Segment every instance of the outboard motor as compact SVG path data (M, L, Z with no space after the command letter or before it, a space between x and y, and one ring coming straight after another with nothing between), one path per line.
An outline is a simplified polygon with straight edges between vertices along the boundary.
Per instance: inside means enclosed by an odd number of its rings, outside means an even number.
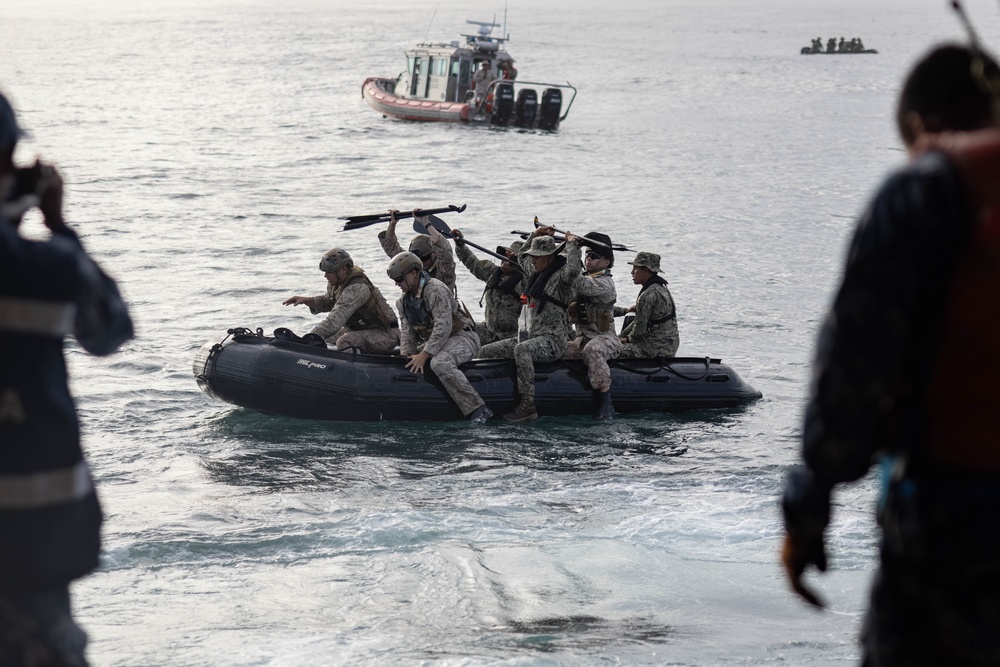
M506 126L509 122L514 111L514 98L513 85L510 83L498 83L495 88L494 93L492 123L496 125Z
M534 124L537 114L538 108L537 93L534 89L524 88L518 93L515 109L515 126L525 128L531 128Z
M558 126L561 113L562 95L561 90L556 88L548 88L543 91L539 114L538 128L545 130L555 130Z

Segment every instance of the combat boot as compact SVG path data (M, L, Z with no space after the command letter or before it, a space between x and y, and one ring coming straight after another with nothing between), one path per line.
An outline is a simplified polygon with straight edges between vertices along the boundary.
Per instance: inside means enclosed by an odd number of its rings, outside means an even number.
M504 419L513 422L521 422L535 420L539 417L534 403L533 396L523 396L514 410L503 415Z
M599 420L611 420L614 414L614 410L611 398L611 394L609 390L606 392L598 392L598 405L595 418Z
M472 424L480 424L484 423L494 415L493 411L484 404L482 404L471 413L470 413L468 418Z

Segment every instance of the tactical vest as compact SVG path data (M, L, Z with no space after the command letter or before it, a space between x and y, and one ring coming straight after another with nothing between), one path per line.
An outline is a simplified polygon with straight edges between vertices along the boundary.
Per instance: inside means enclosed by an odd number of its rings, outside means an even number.
M354 283L361 282L368 287L370 295L367 301L350 316L345 324L346 328L352 331L375 329L385 330L393 327L396 323L396 319L384 298L360 267L354 267L348 274L344 282L338 285L335 290L335 297L338 299L345 288Z
M423 297L423 291L431 277L426 271L422 271L418 290L416 296L407 291L402 297L403 315L410 326L420 339L425 340L429 339L433 329L433 320ZM452 323L450 335L454 335L466 328L466 324L454 309L451 311Z
M570 303L567 312L569 323L580 325L592 324L602 334L612 329L613 319L614 302L597 302L593 297L579 295L576 300ZM611 273L606 269L589 275L590 278Z
M637 298L636 308L638 311L639 303L643 297L643 293L655 285L668 285L667 281L658 275L654 275L643 285ZM665 323L676 318L676 305L670 312L659 318L652 318L647 321L647 326L652 327Z

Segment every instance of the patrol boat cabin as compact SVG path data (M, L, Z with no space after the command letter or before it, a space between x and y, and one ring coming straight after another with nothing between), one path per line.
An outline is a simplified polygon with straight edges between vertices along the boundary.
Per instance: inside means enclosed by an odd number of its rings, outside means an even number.
M492 31L498 24L470 20L466 23L478 26L477 35L464 35L464 44L456 40L448 44L422 44L406 52L407 69L394 79L375 77L366 79L362 87L363 98L377 111L388 117L419 121L472 123L554 130L567 115L577 90L569 84L552 84L518 81L513 59L503 48L508 38L492 37ZM572 91L564 110L564 91Z

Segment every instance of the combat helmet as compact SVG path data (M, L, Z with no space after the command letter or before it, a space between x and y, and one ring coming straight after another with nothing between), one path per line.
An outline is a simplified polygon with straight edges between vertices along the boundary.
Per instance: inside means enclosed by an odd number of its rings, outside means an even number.
M394 281L398 281L413 270L422 270L423 264L419 257L415 254L411 252L402 252L393 257L388 266L387 270L387 274L390 279Z
M352 258L346 250L338 247L333 247L324 254L319 265L320 271L332 273L344 267L353 268L354 264Z
M412 239L409 244L409 252L414 254L422 260L425 260L433 255L433 249L431 243L431 239L429 235L419 234Z

